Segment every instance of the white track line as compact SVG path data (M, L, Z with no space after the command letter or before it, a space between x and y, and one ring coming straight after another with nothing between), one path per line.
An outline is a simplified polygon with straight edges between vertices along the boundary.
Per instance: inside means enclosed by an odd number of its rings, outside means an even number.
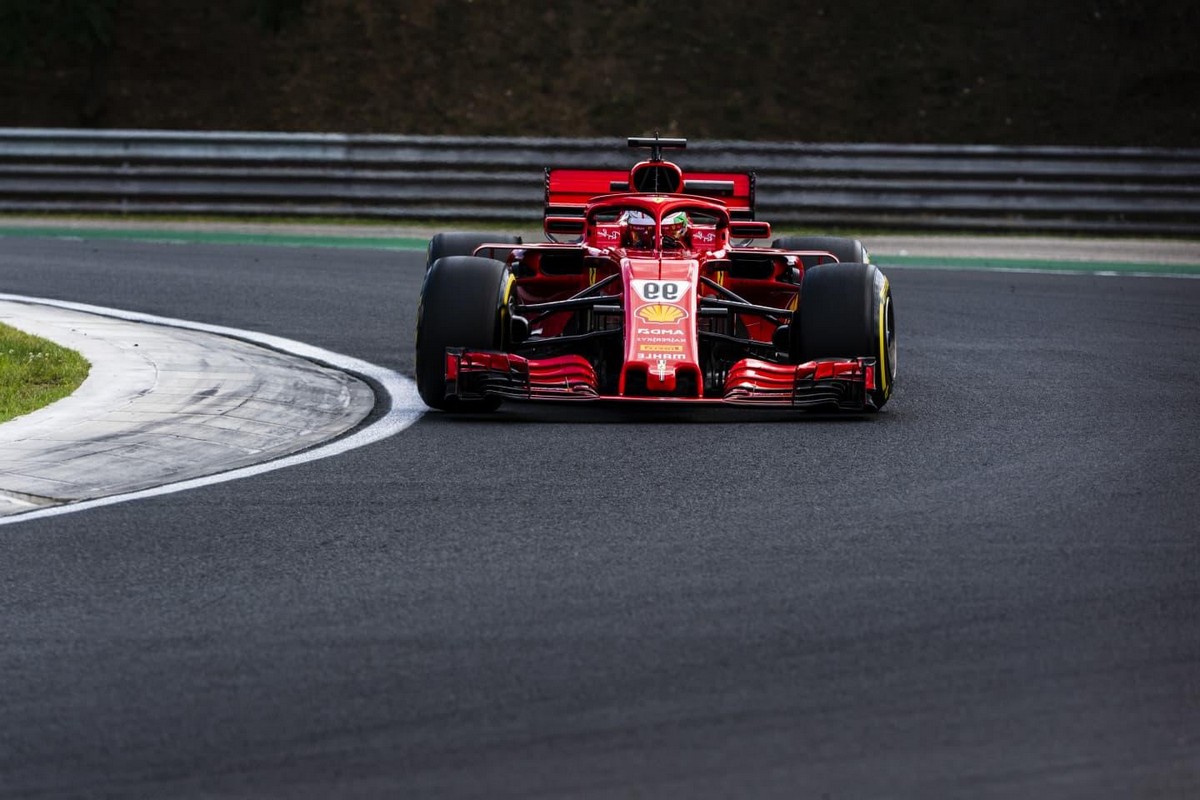
M872 253L872 261L882 270L915 270L961 272L979 272L1021 274L1074 276L1185 279L1193 280L1200 279L1200 273L1123 271L1102 269L1103 264L1099 262L1090 265L1094 268L1085 269L1065 268L1061 269L1030 267L1013 267L979 266L967 264L949 265L910 263L903 264L887 262L886 256L876 257ZM1065 261L1060 263L1073 263Z
M415 423L425 411L412 380L394 371L365 361L285 338L244 330L84 304L0 293L0 300L44 305L131 321L205 332L247 341L367 377L383 388L385 395L379 401L387 404L385 413L372 423L350 435L293 455L251 466L128 493L41 509L0 518L0 526L61 515L141 499L161 496L248 477L337 455L393 436Z

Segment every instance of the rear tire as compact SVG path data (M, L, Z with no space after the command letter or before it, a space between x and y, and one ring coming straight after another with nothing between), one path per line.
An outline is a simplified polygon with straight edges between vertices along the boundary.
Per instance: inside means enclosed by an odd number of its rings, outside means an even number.
M791 350L795 360L801 363L822 358L874 357L877 363L875 389L868 392L877 410L882 408L892 394L896 373L896 337L890 285L885 276L873 265L861 263L819 265L806 270L801 284L797 320L793 320Z
M522 244L522 237L518 235L503 235L473 232L445 232L434 235L431 239L427 248L427 271L438 259L453 256L471 256L480 245L487 243L512 244L517 245Z
M510 274L504 262L469 256L452 256L438 259L431 266L425 277L417 318L415 369L418 391L423 401L432 408L452 412L478 412L495 410L500 404L499 398L491 397L467 401L446 397L445 352L447 347L461 347L479 350L503 350L502 311L505 304Z
M840 263L869 263L869 255L860 240L839 237L817 236L789 236L776 239L772 246L778 249L806 251L822 251L831 253ZM800 256L804 268L816 266L822 261L819 256ZM827 258L824 263L829 263Z

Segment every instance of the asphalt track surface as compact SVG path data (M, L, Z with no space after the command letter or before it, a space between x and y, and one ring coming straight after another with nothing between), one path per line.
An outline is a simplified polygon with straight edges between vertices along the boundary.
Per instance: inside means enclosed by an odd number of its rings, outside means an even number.
M6 797L1006 797L1200 797L1200 428L1196 407L1200 336L1200 280L893 269L900 337L900 387L884 413L860 419L763 413L507 409L492 417L454 419L431 413L399 436L329 459L193 491L7 526L0 534L0 795ZM408 372L422 253L24 239L2 241L0 285L8 292L91 303L277 334Z

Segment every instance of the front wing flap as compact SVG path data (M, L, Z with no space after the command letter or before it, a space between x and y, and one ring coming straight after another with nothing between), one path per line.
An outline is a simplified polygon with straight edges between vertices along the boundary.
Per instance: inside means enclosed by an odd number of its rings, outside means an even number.
M875 408L869 392L875 389L877 364L874 358L827 359L797 364L781 364L750 358L739 361L729 370L722 395L709 397L629 396L601 394L597 375L591 363L581 356L569 355L543 359L531 359L508 353L448 348L446 355L446 397L469 400L492 396L515 400L560 401L620 401L719 404L781 408L813 408L833 406L843 410L865 410Z

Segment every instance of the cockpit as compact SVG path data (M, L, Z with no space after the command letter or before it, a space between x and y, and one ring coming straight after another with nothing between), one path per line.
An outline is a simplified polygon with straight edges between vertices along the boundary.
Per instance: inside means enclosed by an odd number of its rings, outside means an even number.
M702 207L681 207L674 205L658 209L644 205L624 206L614 204L593 208L589 217L587 228L594 243L601 246L622 247L631 250L662 251L679 250L712 250L724 239L728 223L727 218L715 209Z

